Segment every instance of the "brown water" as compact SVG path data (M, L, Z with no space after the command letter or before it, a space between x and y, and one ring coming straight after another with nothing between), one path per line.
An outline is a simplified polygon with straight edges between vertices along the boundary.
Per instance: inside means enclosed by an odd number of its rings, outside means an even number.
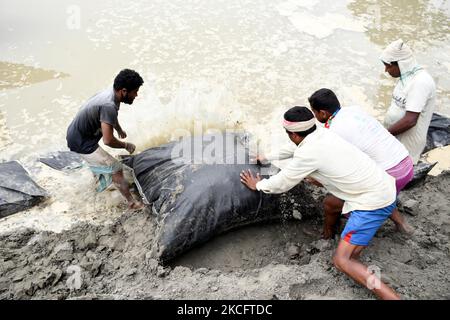
M122 106L119 118L129 137L141 149L173 139L173 130L183 128L191 131L195 120L206 127L219 129L241 127L251 131L265 144L285 138L278 121L283 111L294 104L307 104L307 97L317 88L326 87L334 89L344 105L358 104L381 119L389 103L395 80L385 74L378 55L391 40L401 37L410 43L420 63L427 68L437 83L437 111L450 116L450 1L400 0L383 1L253 0L138 0L133 2L72 0L10 1L0 0L0 160L20 159L27 164L49 151L66 149L65 134L67 126L83 102L92 95L111 84L118 71L125 67L133 68L143 75L145 83L132 107ZM41 181L50 189L54 188L42 177Z

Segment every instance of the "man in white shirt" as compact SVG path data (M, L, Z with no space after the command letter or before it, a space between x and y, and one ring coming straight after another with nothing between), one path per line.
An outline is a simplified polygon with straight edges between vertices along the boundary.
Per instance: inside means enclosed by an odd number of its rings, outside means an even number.
M380 58L385 66L385 71L395 78L400 78L393 92L391 104L385 117L385 125L390 133L397 137L405 146L416 165L426 144L426 139L428 130L431 120L435 105L436 95L436 87L433 78L420 66L417 63L410 48L400 39L391 43L383 52Z
M241 182L252 190L262 191L266 193L282 193L288 191L308 176L319 182L331 193L340 199L344 199L343 212L351 214L343 232L337 249L333 258L334 265L340 270L362 285L368 286L368 279L372 276L364 265L357 260L361 252L369 243L378 229L391 214L396 206L396 198L395 179L378 167L375 162L357 148L330 131L316 128L314 115L307 107L295 107L285 112L283 125L289 137L297 146L294 151L292 159L287 166L277 174L267 179L262 179L257 174L255 178L250 171L241 173ZM398 295L382 281L376 288L369 287L377 296L383 299L399 299Z
M335 93L330 89L322 88L313 93L308 99L314 114L318 121L324 124L325 128L331 130L369 156L381 168L396 179L396 186L397 194L402 190L413 177L414 173L412 160L408 153L407 149L375 119L356 106L341 108L341 105ZM326 221L338 221L344 202L330 194L324 201L324 214L336 217L335 219L330 218ZM390 217L396 225L398 230L408 233L412 232L412 228L409 225L396 209ZM336 225L324 225L324 238L329 238L334 236Z

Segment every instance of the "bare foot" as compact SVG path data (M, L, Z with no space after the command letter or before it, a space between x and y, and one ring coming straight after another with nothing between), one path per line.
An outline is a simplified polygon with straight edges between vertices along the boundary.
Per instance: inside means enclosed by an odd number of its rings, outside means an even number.
M408 222L404 221L403 223L396 223L396 228L398 232L408 235L412 235L414 233L414 229Z
M144 204L142 202L138 201L134 201L130 203L129 202L128 209L133 210L139 210L144 208Z

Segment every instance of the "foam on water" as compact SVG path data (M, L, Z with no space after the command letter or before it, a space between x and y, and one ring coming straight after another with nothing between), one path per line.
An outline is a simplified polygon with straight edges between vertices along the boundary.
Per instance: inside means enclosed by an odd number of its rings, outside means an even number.
M9 145L12 143L10 135L6 125L6 121L4 113L0 108L0 151L2 151L3 152L7 147Z
M277 5L276 7L278 11L281 15L287 16L291 15L293 11L297 10L299 8L313 9L319 2L318 0L288 0Z
M309 34L319 39L325 38L333 34L337 29L358 32L364 32L365 30L363 24L348 18L343 15L331 13L327 13L322 16L318 16L303 12L295 12L289 15L289 19L298 31Z
M207 129L228 130L239 129L239 120L243 118L241 108L233 95L224 85L214 84L210 82L198 80L182 83L174 98L166 105L162 103L156 94L154 84L150 81L150 85L144 85L142 94L145 98L139 101L135 99L135 104L130 109L123 105L120 115L121 123L126 123L128 140L135 143L138 151L172 141L182 136L193 134L198 125L204 133ZM151 79L150 75L147 79Z

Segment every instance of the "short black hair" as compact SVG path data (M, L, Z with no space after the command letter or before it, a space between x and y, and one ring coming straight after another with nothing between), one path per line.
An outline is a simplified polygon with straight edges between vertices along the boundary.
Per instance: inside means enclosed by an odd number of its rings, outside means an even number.
M296 106L286 111L284 115L284 119L291 122L295 122L306 121L310 120L314 118L314 115L307 107L303 106ZM293 132L302 137L305 137L316 130L316 125L313 126L313 127L305 131L299 132Z
M317 111L324 110L333 113L340 108L340 103L335 94L332 90L326 88L322 88L313 93L308 99L309 102L312 108Z
M139 88L144 82L142 78L136 71L129 69L124 69L119 72L119 74L115 77L114 82L114 88L115 90L119 90L124 88L128 90L128 91L132 91Z

